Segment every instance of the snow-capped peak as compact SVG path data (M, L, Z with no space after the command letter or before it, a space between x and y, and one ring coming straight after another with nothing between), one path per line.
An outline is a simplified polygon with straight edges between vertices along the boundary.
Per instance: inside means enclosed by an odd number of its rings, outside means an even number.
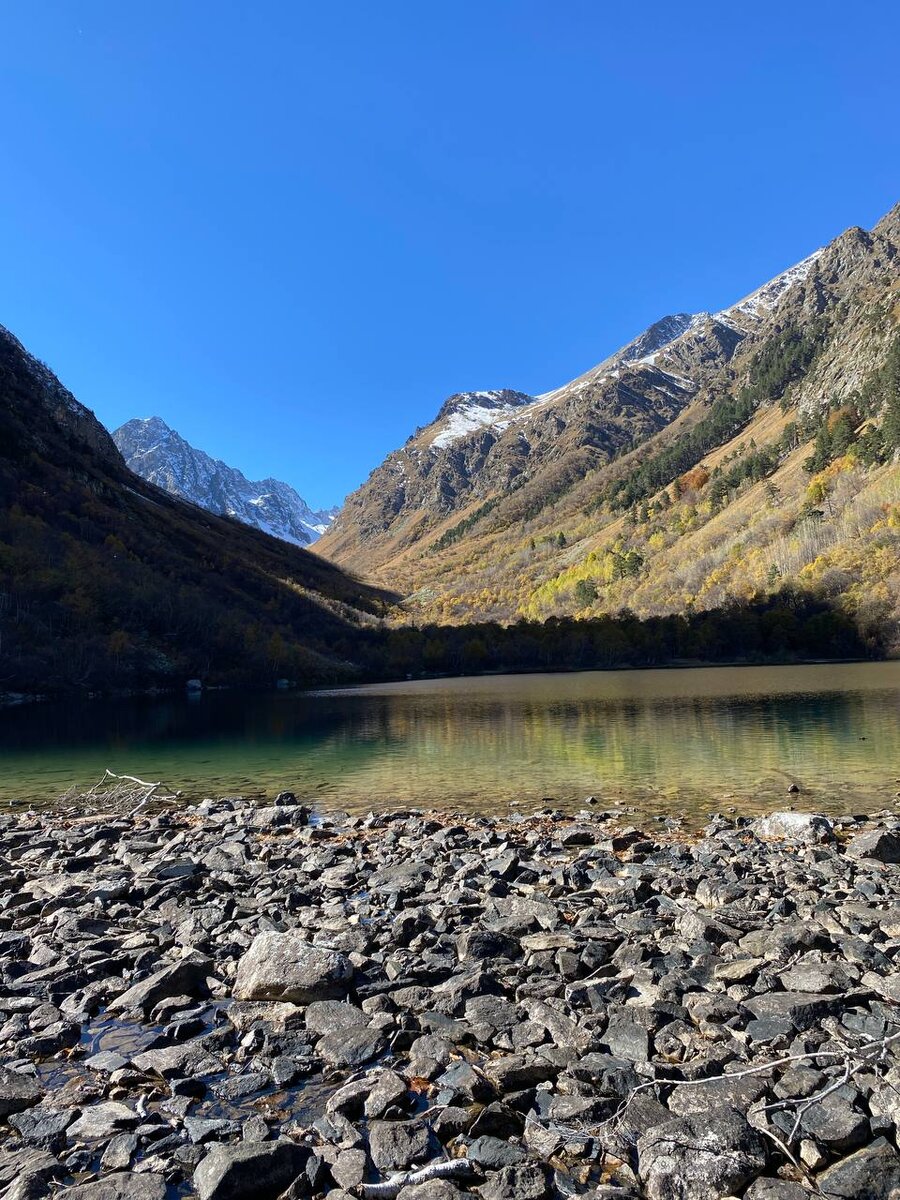
M112 435L128 466L143 478L171 493L219 515L229 516L281 539L302 546L307 546L324 533L338 510L314 511L290 485L278 480L249 481L240 471L196 449L158 417L131 420L115 431Z
M505 429L524 407L534 403L535 398L527 394L507 389L458 393L448 399L442 407L436 420L441 424L440 430L430 443L432 449L444 449L463 437L482 428L489 428L498 432Z
M725 322L743 317L755 318L760 317L775 307L786 291L794 284L806 278L817 260L824 251L820 248L804 259L766 283L732 306L715 314L716 318Z

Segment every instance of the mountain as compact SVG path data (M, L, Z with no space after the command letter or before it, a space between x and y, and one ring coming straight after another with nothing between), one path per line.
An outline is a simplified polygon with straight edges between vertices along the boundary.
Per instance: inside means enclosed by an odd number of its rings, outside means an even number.
M392 599L387 593L362 584L317 556L246 526L210 514L157 488L129 470L112 438L89 411L6 330L0 327L0 693L169 687L196 676L209 683L269 683L282 676L304 682L341 680L355 676L353 653L362 630L374 627Z
M158 417L129 420L113 432L112 437L130 469L146 480L213 513L231 517L295 545L308 546L327 529L338 509L314 511L290 485L270 478L257 482L248 481L240 471L193 447Z
M900 205L869 231L854 227L723 311L667 315L624 347L569 383L537 397L518 391L467 392L447 400L433 420L387 457L346 503L316 551L406 595L406 611L418 621L510 620L632 611L643 617L713 608L792 586L828 597L868 628L897 629L900 616L900 477L894 443L900 372Z

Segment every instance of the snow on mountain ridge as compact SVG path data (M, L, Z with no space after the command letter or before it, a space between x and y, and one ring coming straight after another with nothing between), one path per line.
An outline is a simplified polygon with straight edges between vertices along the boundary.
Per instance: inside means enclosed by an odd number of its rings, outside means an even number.
M435 423L443 421L443 426L429 444L433 451L443 450L479 429L491 429L501 433L514 422L527 419L535 409L543 407L565 393L582 391L618 374L626 365L644 365L659 368L658 359L686 335L695 334L702 339L702 329L710 321L718 322L742 334L747 332L747 321L752 326L776 306L790 286L805 279L823 250L819 249L731 306L716 313L676 313L663 317L626 345L581 376L549 392L533 397L524 393L509 391L479 391L460 393L452 397L442 406ZM681 386L693 386L692 381L671 372L666 372ZM504 402L504 397L516 397L515 402Z
M238 470L192 446L157 416L128 421L112 435L128 466L143 478L169 492L217 514L232 517L281 539L300 546L308 546L328 528L337 510L314 511L289 484L270 478L258 482L250 481Z
M735 304L715 314L716 319L725 321L734 320L737 314L754 318L759 317L762 311L768 311L775 307L783 295L792 285L805 279L825 249L821 248L786 270L740 300Z
M536 398L524 393L507 390L460 392L444 403L436 421L447 420L444 428L430 443L432 449L443 449L480 428L488 427L500 431L506 428L521 411L534 403Z

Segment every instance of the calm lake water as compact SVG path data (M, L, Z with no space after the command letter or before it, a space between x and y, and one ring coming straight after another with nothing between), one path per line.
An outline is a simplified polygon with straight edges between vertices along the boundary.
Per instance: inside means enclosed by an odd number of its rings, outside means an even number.
M551 799L561 807L580 807L590 794L605 806L634 804L642 815L685 810L696 815L735 804L744 812L786 803L788 785L798 783L803 795L791 798L797 807L814 806L833 811L864 811L892 803L900 787L900 662L869 664L597 672L419 681L315 693L209 693L196 700L183 697L110 703L95 701L33 706L0 711L0 802L51 800L73 785L88 787L108 769L164 782L190 796L295 792L324 809L367 809L379 806L449 806L495 814Z

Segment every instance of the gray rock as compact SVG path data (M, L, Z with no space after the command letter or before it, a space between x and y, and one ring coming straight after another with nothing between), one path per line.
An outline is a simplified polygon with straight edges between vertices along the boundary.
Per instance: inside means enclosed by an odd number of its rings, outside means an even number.
M91 1142L108 1139L118 1132L131 1129L138 1125L140 1119L137 1113L122 1103L115 1101L108 1101L84 1108L81 1114L67 1129L67 1137L70 1142L80 1141Z
M845 1153L862 1145L869 1137L869 1123L867 1117L855 1109L847 1098L837 1092L812 1105L804 1112L800 1128L804 1135L813 1138L818 1145L826 1148L832 1153Z
M58 1180L66 1173L61 1163L49 1152L32 1149L0 1152L0 1192L5 1200L33 1200L47 1195L53 1182Z
M521 945L516 939L500 932L481 930L471 930L461 935L457 945L458 954L460 959L486 960L495 958L512 959L521 955Z
M839 1200L895 1200L900 1192L900 1156L889 1142L882 1137L866 1147L832 1165L816 1177L815 1182L822 1196Z
M744 1193L743 1200L810 1200L810 1192L799 1183L771 1178L757 1178Z
M139 1144L137 1134L122 1133L114 1136L108 1144L101 1158L101 1164L104 1170L115 1172L127 1171Z
M830 994L825 994L798 992L772 992L743 1002L744 1006L759 1020L773 1019L789 1021L796 1030L803 1031L808 1030L822 1018L841 1009L846 1003L843 997Z
M766 1164L766 1150L761 1136L751 1128L744 1117L734 1109L722 1109L713 1117L697 1114L678 1118L652 1129L637 1141L638 1172L649 1200L718 1200L738 1190L763 1170Z
M506 1140L490 1136L482 1136L475 1139L469 1146L467 1150L467 1158L471 1161L486 1169L495 1169L523 1162L526 1156L522 1149Z
M714 1114L723 1107L746 1112L754 1102L765 1094L767 1087L766 1078L748 1076L741 1079L717 1079L706 1082L702 1080L678 1085L669 1096L668 1105L671 1112L681 1116L696 1114Z
M519 1164L505 1167L490 1177L488 1182L478 1190L483 1200L544 1200L551 1195L544 1168L535 1164Z
M408 1095L406 1083L400 1076L389 1070L379 1072L375 1083L364 1102L364 1115L370 1119L377 1119L384 1115L385 1111L391 1107L405 1101Z
M855 858L869 859L888 864L900 864L900 833L892 830L872 829L858 834L849 841L845 851L848 856Z
M488 1062L485 1066L485 1074L496 1086L500 1092L504 1092L524 1089L556 1078L561 1071L557 1065L545 1058L528 1058L520 1056L506 1056Z
M329 1034L318 1042L315 1051L332 1067L356 1067L376 1057L383 1049L385 1045L384 1037L379 1030L367 1028L351 1028Z
M336 1184L340 1187L350 1191L356 1188L365 1178L367 1167L367 1157L364 1150L357 1148L351 1148L340 1151L331 1167L331 1174Z
M369 1150L373 1163L379 1171L403 1169L428 1157L431 1147L431 1140L428 1128L423 1122L397 1122L375 1121L369 1125Z
M233 993L237 1000L274 1000L305 1004L346 995L353 973L352 965L342 953L314 947L295 934L267 931L257 935L249 949L239 961Z
M64 1134L67 1127L78 1115L77 1111L57 1111L38 1106L10 1115L8 1119L10 1126L15 1129L26 1144L53 1151L61 1148L65 1141Z
M234 1145L213 1147L196 1168L193 1178L194 1185L201 1200L274 1200L303 1173L311 1152L288 1138L281 1138L270 1142L244 1142Z
M236 1121L219 1118L209 1118L187 1117L184 1122L184 1128L192 1144L201 1145L208 1141L235 1135L238 1131L239 1127Z
M12 1114L21 1112L39 1102L44 1097L44 1091L34 1078L0 1066L0 1120L5 1120Z
M315 1033L323 1036L354 1028L366 1028L370 1022L370 1017L358 1008L344 1001L324 1000L309 1004L305 1011L304 1018L306 1028Z
M146 979L135 984L110 1002L108 1009L112 1013L138 1010L147 1016L161 1000L174 996L187 995L193 997L204 997L208 995L207 979L212 969L211 961L200 954L192 954L175 964L156 971Z
M166 1192L165 1178L161 1174L121 1172L109 1175L97 1181L66 1188L60 1194L68 1200L165 1200Z
M397 1195L396 1200L465 1200L465 1196L469 1194L461 1192L451 1181L438 1179L414 1185L409 1185L401 1189Z

